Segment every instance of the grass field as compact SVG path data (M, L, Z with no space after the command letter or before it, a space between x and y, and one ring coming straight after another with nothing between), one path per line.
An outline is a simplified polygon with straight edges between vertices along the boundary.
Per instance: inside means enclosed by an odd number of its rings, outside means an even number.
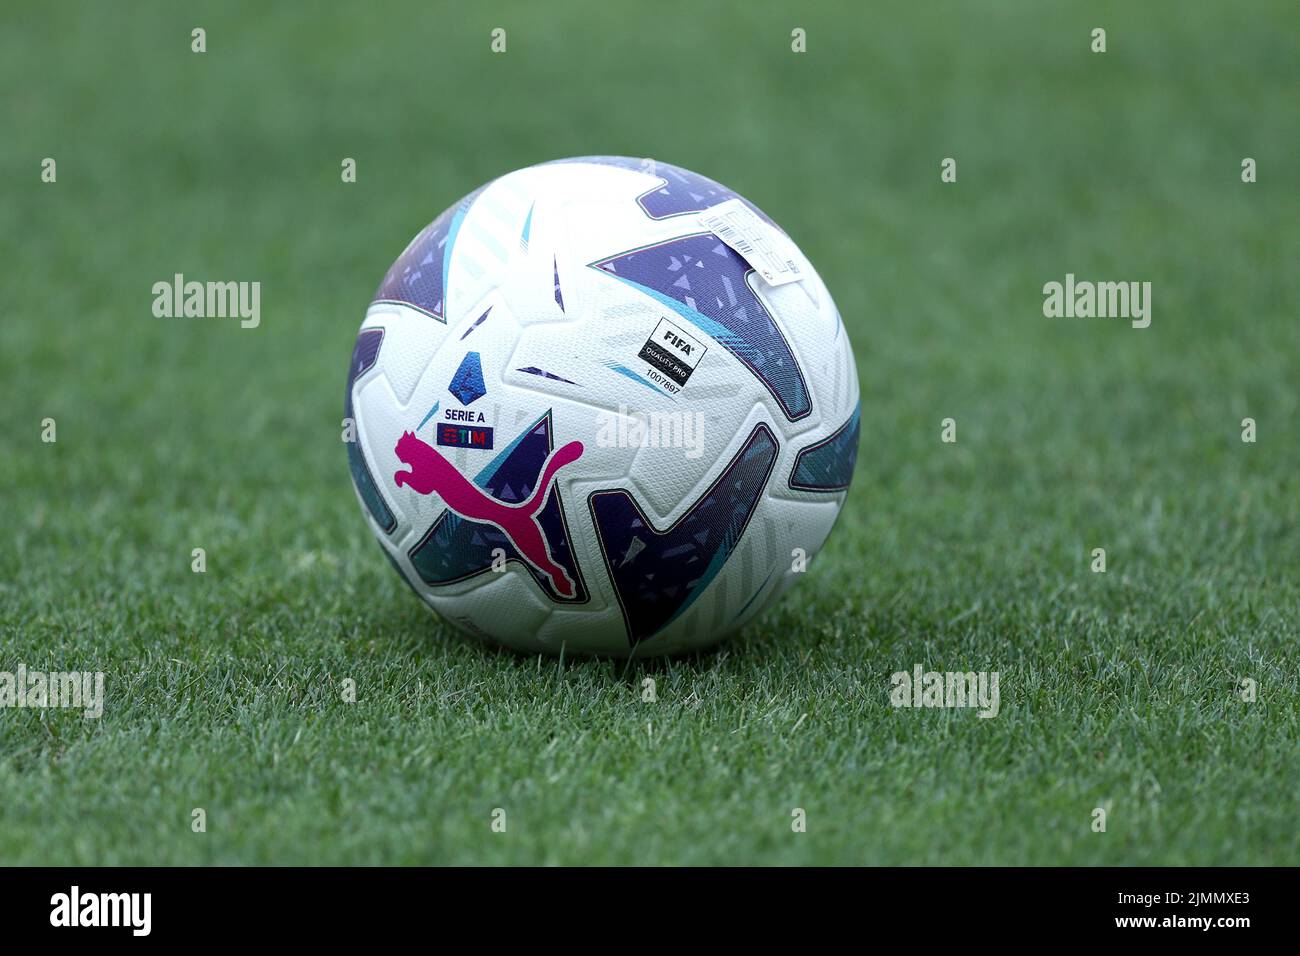
M766 863L1300 864L1298 317L1300 310L1300 12L1293 3L1003 3L847 4L588 3L294 5L19 3L0 9L1 310L0 669L105 671L105 715L0 708L0 863ZM380 277L411 236L444 207L487 179L532 162L585 153L651 156L714 176L763 206L818 264L853 338L862 386L862 443L855 482L835 533L800 589L718 653L654 665L525 658L456 638L410 595L375 546L354 501L339 432L344 377L356 328ZM174 275L262 282L262 325L153 317L151 286ZM1000 715L889 706L890 673L925 668L1000 672ZM1152 282L1152 323L1043 317L1043 284L1065 277ZM507 28L507 53L489 52L489 30ZM358 182L340 182L341 158L357 158ZM942 158L958 159L957 183L940 183ZM1108 52L1088 51L1095 26L1108 29ZM791 53L792 28L807 29L808 53ZM1241 182L1242 157L1258 161L1258 183ZM193 27L207 29L207 53L190 52ZM191 573L192 548L206 548L207 573ZM57 183L41 182L42 158L57 159ZM807 810L807 833L791 832L792 808ZM641 702L644 677L657 679L658 702ZM957 443L939 441L945 417L957 420ZM1096 547L1107 549L1107 573L1089 571ZM1094 807L1108 810L1106 833L1091 832ZM57 443L41 442L42 419L56 419ZM207 833L191 832L192 809L207 811ZM1258 441L1240 440L1244 417L1257 420ZM1242 701L1241 678L1258 682L1258 700ZM507 810L507 833L489 828L496 807ZM339 697L344 678L359 686L355 705Z

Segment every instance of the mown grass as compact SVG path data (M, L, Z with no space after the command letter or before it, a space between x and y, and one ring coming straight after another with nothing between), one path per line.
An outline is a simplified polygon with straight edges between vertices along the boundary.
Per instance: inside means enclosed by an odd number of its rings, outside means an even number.
M843 4L678 4L327 5L303 11L252 4L8 5L0 12L2 317L0 668L104 670L109 686L102 720L61 711L0 710L0 861L11 863L1300 863L1296 382L1300 233L1295 102L1298 18L1293 5L891 3L851 15ZM834 536L802 586L734 643L702 657L650 664L520 658L453 637L408 594L372 543L353 499L338 433L344 371L356 327L378 279L415 230L478 183L527 163L594 152L654 156L718 177L762 205L801 243L834 293L854 341L864 398L859 472ZM263 325L153 318L150 287L174 274L262 282ZM889 675L918 663L937 670L998 670L1000 715L890 708ZM1153 283L1153 324L1043 318L1041 287L1066 275ZM508 28L508 53L489 54L488 29ZM1087 52L1092 27L1107 27L1109 53ZM358 183L339 182L341 157L358 159ZM938 182L944 156L958 158L958 183ZM808 29L808 54L790 53L792 27ZM1243 156L1259 161L1259 182L1239 182ZM38 180L43 157L58 159L58 184ZM207 54L188 51L193 26L208 30ZM191 548L207 549L207 573L190 572ZM957 420L957 444L938 441L944 417ZM1107 549L1107 573L1089 572L1094 547ZM44 417L57 420L57 444L39 441ZM807 833L791 833L792 808L808 811ZM1108 809L1107 833L1091 832L1093 808ZM1246 416L1258 421L1258 443L1239 440ZM191 832L193 808L207 810L207 833ZM1258 682L1257 702L1240 699L1242 677ZM492 809L506 809L507 832L491 832Z

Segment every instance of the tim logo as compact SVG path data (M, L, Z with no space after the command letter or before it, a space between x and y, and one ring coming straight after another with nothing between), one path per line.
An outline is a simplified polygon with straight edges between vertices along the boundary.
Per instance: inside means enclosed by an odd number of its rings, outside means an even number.
M554 560L548 540L538 519L548 497L556 471L581 457L584 449L580 441L569 442L552 453L545 462L530 495L520 503L512 504L499 500L468 479L435 448L408 431L401 436L395 448L396 456L408 466L408 470L395 472L394 480L398 487L407 486L424 496L436 492L450 510L464 519L489 524L500 530L523 558L546 577L557 594L570 599L575 593L574 582L563 567Z
M465 425L443 422L437 424L436 441L439 446L464 447L490 451L493 447L493 431L492 427Z

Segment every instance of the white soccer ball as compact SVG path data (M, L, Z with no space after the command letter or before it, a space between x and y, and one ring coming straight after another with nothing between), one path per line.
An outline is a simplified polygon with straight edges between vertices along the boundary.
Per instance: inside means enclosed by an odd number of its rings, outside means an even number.
M420 597L458 628L523 651L647 656L702 648L738 630L796 581L826 540L844 500L857 454L859 386L848 336L827 288L794 243L756 207L717 183L675 166L619 157L589 157L532 166L494 180L442 214L409 244L385 277L359 331L348 376L345 415L355 422L355 440L348 444L351 471L363 511L389 559Z

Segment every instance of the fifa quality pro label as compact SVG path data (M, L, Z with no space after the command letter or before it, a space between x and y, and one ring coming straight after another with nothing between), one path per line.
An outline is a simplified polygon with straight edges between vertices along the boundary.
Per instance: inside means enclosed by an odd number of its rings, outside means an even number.
M680 386L685 384L707 349L702 343L665 318L661 318L637 356L651 365Z

